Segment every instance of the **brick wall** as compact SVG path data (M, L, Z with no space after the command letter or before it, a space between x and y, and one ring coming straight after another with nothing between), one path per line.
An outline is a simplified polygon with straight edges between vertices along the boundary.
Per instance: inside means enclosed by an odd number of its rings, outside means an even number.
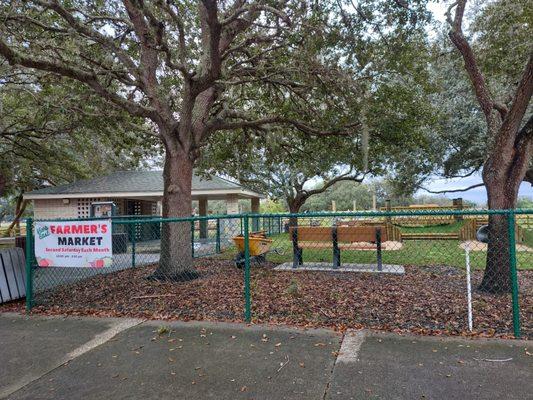
M69 204L64 204L62 199L45 199L41 200L33 200L34 208L34 219L46 219L69 218L78 218L78 203L77 199L70 199Z

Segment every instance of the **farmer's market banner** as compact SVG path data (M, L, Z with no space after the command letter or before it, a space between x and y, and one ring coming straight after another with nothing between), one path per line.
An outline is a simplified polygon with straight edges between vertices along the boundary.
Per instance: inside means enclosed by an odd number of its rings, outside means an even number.
M35 253L38 265L42 267L73 267L102 268L112 265L112 243L111 220L89 221L35 222Z

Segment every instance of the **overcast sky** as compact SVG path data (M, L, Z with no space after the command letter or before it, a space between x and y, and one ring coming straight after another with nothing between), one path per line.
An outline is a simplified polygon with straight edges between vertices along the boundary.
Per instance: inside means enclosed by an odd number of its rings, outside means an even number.
M426 185L427 188L434 191L466 188L475 184L483 182L480 175L477 175L466 178L458 179L451 179L447 180L443 179L434 179L431 183ZM480 205L485 205L487 201L486 191L485 187L479 187L465 192L451 193L445 194L443 195L449 198L453 198L462 197L463 199L472 201L477 203ZM527 197L533 199L533 187L528 183L522 183L520 188L519 197ZM417 194L427 194L427 192L421 190Z

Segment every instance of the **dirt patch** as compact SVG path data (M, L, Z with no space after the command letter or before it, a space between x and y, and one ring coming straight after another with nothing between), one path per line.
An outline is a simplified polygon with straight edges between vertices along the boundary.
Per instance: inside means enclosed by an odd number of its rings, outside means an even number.
M466 241L459 244L460 248L464 250L468 246L471 251L482 251L486 252L487 250L488 245L485 243L473 240L471 241ZM516 244L516 251L521 252L533 252L533 248L526 246L528 245L520 244Z
M254 267L251 272L252 313L254 323L286 324L307 327L328 327L340 330L351 328L369 328L392 331L439 335L471 335L466 329L467 323L465 277L462 270L447 266L416 267L407 265L405 275L344 274L331 272L298 272L273 271L274 264L267 263L259 267ZM123 316L159 319L242 321L244 309L243 290L243 272L235 268L232 262L203 258L195 263L202 278L190 282L174 283L155 282L146 279L154 270L154 266L126 270L106 275L100 275L36 296L39 305L32 312L44 314ZM512 309L510 295L493 295L474 292L473 297L475 335L508 337L512 336ZM533 338L533 271L519 271L522 331L523 337ZM480 282L483 272L473 271L473 287Z

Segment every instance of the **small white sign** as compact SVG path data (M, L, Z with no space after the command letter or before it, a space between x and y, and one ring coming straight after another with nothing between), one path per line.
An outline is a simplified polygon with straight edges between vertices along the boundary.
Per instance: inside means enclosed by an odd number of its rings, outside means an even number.
M39 267L72 267L101 268L111 266L113 262L112 257L112 227L111 220L91 220L87 221L35 222L35 254Z

